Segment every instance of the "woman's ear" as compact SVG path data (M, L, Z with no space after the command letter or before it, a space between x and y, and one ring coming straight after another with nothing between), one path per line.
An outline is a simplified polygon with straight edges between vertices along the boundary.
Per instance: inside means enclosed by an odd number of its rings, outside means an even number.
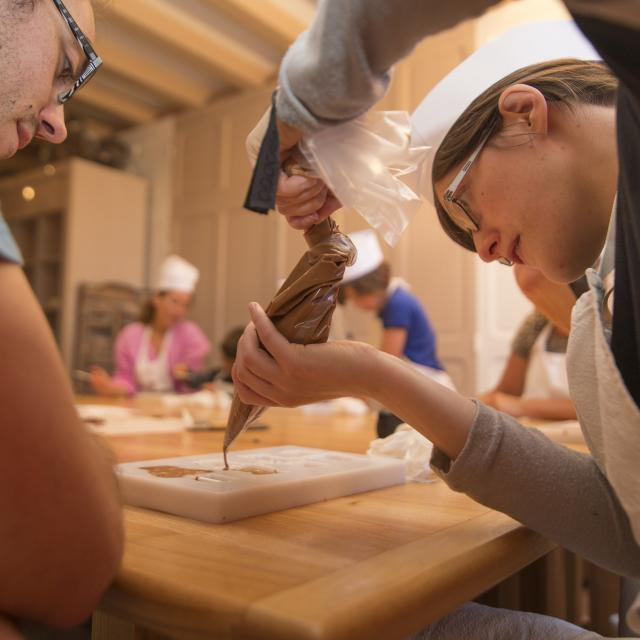
M507 87L499 97L498 107L504 123L505 128L509 127L518 126L529 132L539 134L546 134L548 129L548 105L542 93L537 89L525 84L517 84Z

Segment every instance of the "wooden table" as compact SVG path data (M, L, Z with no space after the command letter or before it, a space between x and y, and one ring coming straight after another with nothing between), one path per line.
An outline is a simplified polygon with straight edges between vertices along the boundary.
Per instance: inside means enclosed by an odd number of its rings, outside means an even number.
M479 505L438 480L428 484L411 483L220 525L211 525L135 508L125 508L126 547L122 568L94 617L94 638L175 638L382 639L403 638L496 584L553 549L555 545L506 516ZM308 417L297 411L273 410L264 417L270 429L245 433L237 443L237 449L290 444L364 453L375 432L373 418ZM109 441L120 461L220 451L223 434L186 432L177 434L111 437Z

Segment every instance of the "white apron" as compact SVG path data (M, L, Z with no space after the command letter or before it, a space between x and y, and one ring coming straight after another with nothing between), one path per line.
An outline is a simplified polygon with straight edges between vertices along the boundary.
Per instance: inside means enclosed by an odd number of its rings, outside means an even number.
M546 346L553 329L549 322L536 340L531 350L527 372L525 388L523 398L569 398L569 391L566 366L566 354L547 351Z
M634 536L640 543L640 475L638 471L638 459L640 455L640 411L625 386L609 346L611 331L603 319L607 313L603 280L612 270L615 247L615 215L612 215L607 241L598 270L590 269L585 271L590 289L578 299L572 314L572 326L567 355L567 365L570 389L581 426L593 458L612 486L630 520Z
M167 331L164 336L161 346L156 358L151 361L149 357L149 351L151 339L151 330L148 326L143 333L141 344L137 357L135 365L135 370L137 383L142 391L169 392L174 390L173 380L169 369L168 354L169 345L171 340L171 331Z

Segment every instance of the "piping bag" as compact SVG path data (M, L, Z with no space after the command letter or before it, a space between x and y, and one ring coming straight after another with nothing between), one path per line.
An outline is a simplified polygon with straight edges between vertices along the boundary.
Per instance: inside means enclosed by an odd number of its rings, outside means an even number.
M278 291L266 309L266 313L280 333L291 342L299 344L313 344L326 342L329 336L332 316L336 306L338 290L346 267L355 261L357 251L348 236L340 232L334 220L329 217L305 231L304 236L309 247ZM236 393L233 399L223 443L224 469L228 469L227 451L238 436L265 411L265 407L244 404ZM308 171L294 163L284 169L290 175L311 175Z
M286 173L320 177L345 207L355 209L393 246L421 204L425 182L431 182L423 171L430 148L413 144L409 115L404 112L381 111L365 114L353 121L330 127L302 140L292 154ZM329 218L305 232L308 249L265 311L282 335L292 342L303 344L319 343L327 340L338 289L345 267L355 261L355 250L349 238L339 231L334 221ZM280 148L274 92L271 107L247 138L247 152L255 164L244 207L264 215L274 208L278 179L281 171ZM223 444L226 465L226 452L236 438L265 409L244 405L235 395Z

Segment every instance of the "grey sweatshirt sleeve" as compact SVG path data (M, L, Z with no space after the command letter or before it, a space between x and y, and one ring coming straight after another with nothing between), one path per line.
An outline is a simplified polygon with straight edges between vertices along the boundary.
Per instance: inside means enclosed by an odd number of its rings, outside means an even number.
M477 403L478 411L467 441L460 455L453 463L442 451L434 449L431 462L433 468L453 490L465 493L480 503L507 514L562 546L615 573L640 578L640 548L635 542L628 519L607 480L591 457L571 450L550 440L539 431L524 427L512 418Z
M302 34L289 49L281 66L276 107L280 118L307 133L315 132L326 126L345 122L366 112L385 92L389 82L391 66L408 54L419 41L429 35L453 26L460 20L478 15L499 0L355 0L321 0L315 17L309 29Z

